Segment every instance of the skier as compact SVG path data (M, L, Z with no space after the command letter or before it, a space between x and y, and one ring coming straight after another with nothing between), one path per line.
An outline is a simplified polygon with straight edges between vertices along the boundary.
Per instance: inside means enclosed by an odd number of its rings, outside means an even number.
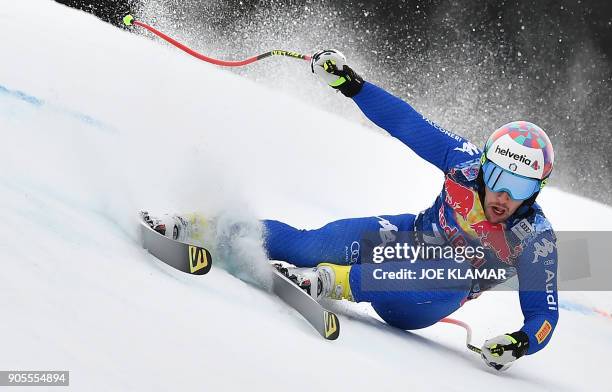
M286 261L298 267L290 271L302 286L315 285L307 288L315 299L328 298L370 303L381 318L391 325L406 330L424 328L437 322L483 292L516 275L518 279L520 304L524 315L524 324L519 330L486 340L482 348L482 357L487 365L503 371L521 356L539 351L549 342L558 319L556 279L557 269L556 239L552 227L535 201L553 168L554 154L550 140L542 129L527 121L515 121L500 127L488 139L482 152L472 143L424 118L407 103L362 78L347 65L344 55L335 50L321 50L311 57L311 70L330 86L353 100L371 121L398 139L445 174L443 189L431 207L419 213L346 219L333 222L315 230L299 230L276 220L264 220L265 247L270 259ZM363 237L372 232L379 233L382 244L393 241L399 233L419 233L418 240L431 245L450 244L457 247L477 243L484 251L484 256L459 264L443 259L412 262L362 263ZM447 269L453 267L465 273L487 268L506 271L503 277L458 279L453 281L431 280L378 281L374 275L410 269L418 275L426 269ZM158 220L158 231L180 238L190 231L190 220L174 215ZM169 224L174 230L166 230Z

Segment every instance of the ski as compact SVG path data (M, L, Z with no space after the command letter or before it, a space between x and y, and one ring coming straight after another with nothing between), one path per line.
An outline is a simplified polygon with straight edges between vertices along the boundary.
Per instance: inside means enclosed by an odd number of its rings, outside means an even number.
M212 266L212 257L209 251L202 247L170 239L154 230L151 226L147 212L141 214L141 233L143 247L151 254L164 263L185 273L196 275L203 275L209 272ZM273 276L273 293L303 316L305 320L315 328L324 339L334 340L339 337L340 327L339 320L336 314L326 310L313 298L289 278L286 274L287 270L279 264L271 265Z
M150 253L158 259L168 265L183 272L196 275L203 275L209 272L212 266L212 258L210 252L206 249L202 247L170 239L154 230L146 221L143 216L141 220L141 234L143 247Z
M339 337L340 329L340 324L337 315L323 308L317 301L291 280L285 275L287 270L279 264L274 264L273 274L273 289L274 293L290 306L300 313L319 333L324 338L328 340L334 340Z

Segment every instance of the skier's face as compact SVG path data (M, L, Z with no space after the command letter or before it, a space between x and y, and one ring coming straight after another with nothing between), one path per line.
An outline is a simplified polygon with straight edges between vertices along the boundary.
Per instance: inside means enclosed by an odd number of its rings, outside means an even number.
M485 188L485 201L484 205L485 209L485 215L488 221L494 224L501 223L505 221L519 208L523 201L511 199L507 192L494 192L487 188Z

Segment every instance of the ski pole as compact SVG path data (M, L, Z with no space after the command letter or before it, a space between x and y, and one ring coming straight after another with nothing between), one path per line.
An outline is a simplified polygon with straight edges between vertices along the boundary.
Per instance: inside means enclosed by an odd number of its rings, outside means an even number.
M463 327L466 331L466 345L468 349L478 354L481 354L482 350L479 348L471 344L471 340L472 332L471 328L467 323L451 318L445 318L439 321L443 322L456 325Z
M132 15L126 15L123 19L123 23L127 26L135 25L144 28L157 36L194 57L206 62L221 66L232 67L244 66L271 56L284 56L309 61L311 60L311 56L302 54L296 52L284 50L273 50L239 61L226 61L213 58L203 55L190 48L167 35L151 26L145 23L135 20Z

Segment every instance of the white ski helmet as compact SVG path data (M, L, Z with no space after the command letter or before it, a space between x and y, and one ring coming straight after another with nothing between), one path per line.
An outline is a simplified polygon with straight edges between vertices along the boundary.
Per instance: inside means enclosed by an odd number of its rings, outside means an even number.
M539 127L532 123L524 121L514 121L503 126L496 130L487 140L481 160L484 184L494 192L506 191L514 200L525 200L537 194L545 184L553 169L554 157L553 147L546 133Z

